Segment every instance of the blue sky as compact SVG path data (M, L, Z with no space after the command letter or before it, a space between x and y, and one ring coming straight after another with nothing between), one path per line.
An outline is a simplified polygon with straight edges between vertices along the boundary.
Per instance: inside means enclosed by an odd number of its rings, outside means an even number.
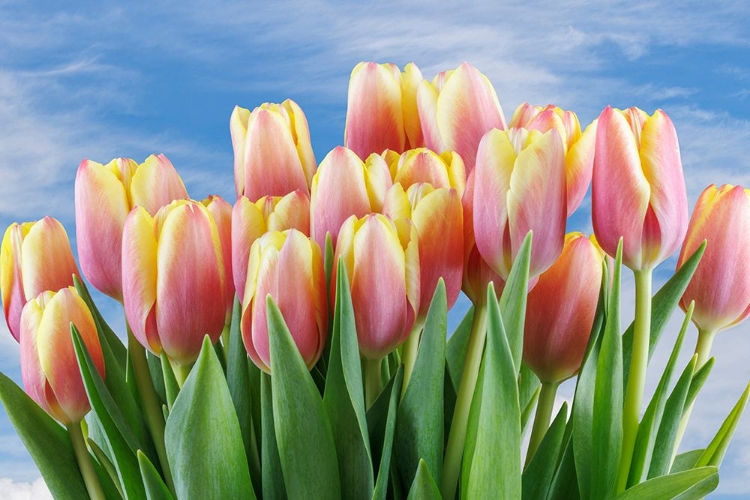
M728 0L721 3L608 1L594 7L585 1L499 2L460 3L379 1L356 4L312 1L252 2L177 2L123 7L113 2L79 2L63 9L50 3L0 0L0 226L50 215L61 220L74 240L73 179L81 158L105 162L120 155L143 161L149 154L163 152L173 161L195 199L215 192L233 201L232 152L227 121L235 104L251 108L263 102L294 98L306 112L318 161L342 141L349 71L359 60L417 64L427 78L468 60L492 80L508 119L519 103L554 104L576 111L585 126L606 106L638 106L650 112L660 107L671 116L678 130L691 208L700 191L711 182L750 185L750 31L750 11L743 0ZM686 447L704 447L750 378L750 324L719 335L713 348L718 362L696 406ZM28 498L38 473L0 409L0 486L12 498ZM744 419L723 465L717 498L750 497L750 420ZM0 331L0 371L20 381L17 345L2 324ZM570 222L570 229L590 230L589 197ZM676 317L653 363L662 364L681 317ZM104 297L99 300L117 328L123 325L116 304ZM662 282L675 266L672 258L656 274ZM626 297L633 289L630 276L623 285ZM659 370L651 370L648 383L653 387ZM561 398L571 394L570 383L561 390Z

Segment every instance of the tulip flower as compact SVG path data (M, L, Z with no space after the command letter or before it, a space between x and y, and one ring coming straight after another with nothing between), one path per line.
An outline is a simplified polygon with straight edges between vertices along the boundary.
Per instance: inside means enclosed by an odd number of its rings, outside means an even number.
M266 196L254 203L244 196L240 197L235 204L232 211L231 237L232 245L232 275L234 285L239 301L243 302L246 281L248 261L252 244L265 233L275 231L284 231L288 229L296 229L308 236L310 232L310 202L308 197L298 190L283 197L276 197Z
M251 360L263 371L271 374L266 302L266 298L269 294L278 306L303 359L308 367L312 368L321 356L325 344L327 332L327 306L325 276L321 249L315 242L298 230L291 229L283 232L275 231L267 233L253 243L248 264L248 276L243 300L241 328L244 343Z
M474 67L467 63L463 63L455 70L439 74L432 82L425 80L419 86L417 96L418 109L426 147L436 152L453 151L457 152L465 162L467 173L471 172L474 167L479 143L485 133L494 128L501 129L507 128L505 118L494 88L488 79Z
M163 206L175 200L188 198L186 188L171 162L163 155L152 155L139 165L131 159L119 158L104 165L88 160L83 160L78 169L75 184L75 204L77 247L83 273L90 283L103 293L122 302L122 233L126 217L134 206L141 206L152 216Z
M493 129L482 138L477 154L473 202L473 217L474 235L478 251L495 273L505 280L508 276L515 257L528 232L533 230L533 243L531 249L530 276L532 280L552 265L562 250L565 232L566 204L564 157L564 149L559 133L553 129L545 133L523 129L512 129L505 131Z
M324 158L312 181L311 214L311 235L321 248L325 248L326 234L330 234L332 242L335 247L340 227L347 218L353 215L359 218L371 212L380 212L386 193L392 184L389 168L384 159L379 154L371 154L364 163L352 150L342 147L336 147Z
M395 64L379 64L371 62L361 62L353 70L350 78L344 142L346 146L363 160L373 153L381 153L387 149L399 152L423 145L422 131L417 110L417 90L422 78L421 71L412 63L407 64L402 74Z
M65 425L80 421L91 409L81 376L72 340L70 325L75 325L100 375L105 377L105 369L102 351L93 317L85 303L73 287L65 287L56 292L46 291L29 301L23 309L21 324L21 362L22 378L26 392L51 416Z
M264 196L283 196L298 189L309 196L309 186L316 169L316 163L311 144L307 120L301 108L293 101L289 99L280 104L265 103L251 111L236 105L230 119L230 129L234 153L234 168L236 192L238 197L243 195L254 202Z
M406 189L417 183L427 183L436 188L455 188L459 197L463 196L466 182L466 172L463 160L457 153L447 151L439 155L432 151L425 148L417 148L405 152L395 161L390 162L391 175L395 183L399 183Z
M208 334L214 343L222 333L226 311L225 269L220 235L216 222L206 207L199 202L179 200L164 207L153 217L143 208L137 207L128 215L123 232L122 262L123 268L123 295L126 317L134 335L141 344L157 355L164 351L171 361L184 367L192 364L198 356L204 336Z
M567 214L568 218L577 209L583 199L591 181L592 174L596 133L596 121L592 122L582 134L578 119L575 113L571 111L565 111L558 107L551 105L541 108L525 103L518 107L509 124L509 128L522 128L544 132L554 128L558 131L565 147L565 164L567 196Z
M598 119L592 189L592 214L594 231L602 248L611 256L615 255L619 239L623 238L623 264L634 270L652 269L680 247L686 232L688 220L687 198L676 131L669 117L659 109L651 117L637 107L623 111L607 107Z
M45 290L55 291L73 284L72 275L78 272L66 231L60 222L50 217L46 217L39 221L20 224L15 223L10 225L5 232L0 249L0 288L5 316L10 332L18 342L21 337L21 316L24 305Z
M218 195L212 195L201 201L213 218L216 224L221 244L224 267L225 285L225 295L227 307L225 322L227 326L231 321L232 310L234 303L235 289L234 282L231 278L233 275L232 262L232 217L233 207L226 201Z

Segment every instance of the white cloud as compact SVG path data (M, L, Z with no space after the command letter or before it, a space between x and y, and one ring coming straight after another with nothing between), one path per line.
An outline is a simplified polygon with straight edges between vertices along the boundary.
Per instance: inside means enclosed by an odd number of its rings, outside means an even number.
M23 482L16 482L9 478L0 478L0 491L4 500L52 500L52 496L41 477L31 483Z

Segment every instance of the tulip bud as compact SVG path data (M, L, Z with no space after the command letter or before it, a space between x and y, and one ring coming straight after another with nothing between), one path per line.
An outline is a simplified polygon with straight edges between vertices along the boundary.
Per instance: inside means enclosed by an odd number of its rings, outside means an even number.
M244 344L251 359L258 367L267 373L271 373L266 302L266 297L270 295L279 308L301 355L308 368L312 368L321 356L326 341L327 323L326 287L322 253L318 245L300 231L291 229L284 232L275 231L267 233L253 243L248 264L248 276L243 302L241 327Z
M360 219L353 216L346 220L340 231L334 261L343 260L349 280L360 352L366 358L374 360L382 359L406 340L414 323L419 307L419 254L415 226L409 221L403 219L395 222L381 214L370 214ZM331 291L331 304L335 302L336 265L334 266Z
M184 185L173 165L164 155L152 155L140 165L131 159L118 158L105 165L88 160L82 161L78 169L75 184L75 210L78 253L84 275L92 285L103 293L117 300L122 301L122 232L126 217L134 206L141 206L152 216L163 206L177 199L187 199L188 195Z
M432 151L425 148L418 148L404 152L397 160L389 163L394 183L399 183L406 189L417 183L427 183L436 188L452 188L456 190L460 198L464 193L466 181L466 174L464 162L457 153L447 151L439 155Z
M239 197L232 210L231 238L232 242L232 268L234 285L239 301L243 302L250 248L257 239L267 232L296 229L308 236L310 232L310 202L308 197L298 190L283 197L263 197L254 203L244 196Z
M634 270L652 269L679 248L685 235L688 219L687 198L676 131L669 117L659 109L651 117L637 107L623 111L607 107L598 118L592 188L592 215L594 231L601 246L610 255L616 255L619 238L623 238L622 263Z
M484 75L468 63L464 63L455 70L438 74L432 82L423 79L417 93L417 104L426 147L436 152L453 151L457 152L465 162L467 174L473 170L477 154L477 148L484 134L494 128L503 129L507 128L503 112L492 84Z
M551 105L544 107L535 107L525 103L518 107L509 124L509 128L524 128L530 130L538 130L543 133L552 129L557 130L562 139L565 150L565 165L567 196L567 214L568 218L576 210L582 201L591 182L596 134L596 119L581 134L581 128L576 114L571 111L565 111L558 107Z
M100 375L105 377L105 369L102 351L93 317L85 303L72 286L55 292L45 291L29 301L23 309L21 324L21 367L23 383L26 391L47 413L65 425L79 421L91 410L80 372L72 340L70 325L75 325Z
M263 196L283 196L298 189L308 196L310 183L317 167L311 144L307 120L302 110L294 101L288 99L281 104L265 103L251 111L236 105L230 119L230 129L234 153L234 168L236 192L238 197L243 195L255 202Z
M705 239L707 245L699 264L680 302L681 307L686 310L691 301L696 301L691 319L701 331L716 332L729 328L743 321L750 313L750 191L740 186L723 185L717 189L715 185L711 185L702 192L693 211L677 265L678 269L698 248Z
M153 218L144 208L137 207L128 215L123 232L122 264L123 268L123 295L126 317L135 336L142 345L158 355L163 351L171 360L182 365L189 365L198 357L204 336L208 334L214 343L220 336L225 322L226 304L225 269L220 235L216 223L206 207L199 202L180 200L163 207Z
M533 242L531 246L530 279L536 277L552 265L562 250L565 235L566 207L564 150L560 135L554 129L544 133L513 128L507 131L494 129L483 137L478 150L475 177L473 203L473 217L474 235L478 251L495 273L505 280L508 276L513 262L528 232L533 230Z
M218 195L211 195L201 202L207 209L215 221L221 243L223 261L224 265L225 287L225 295L227 307L225 321L225 325L230 323L234 303L235 289L234 282L231 278L233 275L232 262L232 217L233 207L226 201Z
M21 318L22 310L26 302L38 296L41 292L49 290L55 291L73 284L72 275L78 272L66 231L60 222L50 217L46 217L39 221L20 224L11 224L5 232L0 249L0 288L5 316L10 332L16 340L20 342L21 330Z
M592 241L580 233L568 233L562 253L552 266L540 276L536 286L528 294L524 337L523 360L544 383L555 384L574 375L579 371L588 342L594 319L601 285L603 268L603 255Z

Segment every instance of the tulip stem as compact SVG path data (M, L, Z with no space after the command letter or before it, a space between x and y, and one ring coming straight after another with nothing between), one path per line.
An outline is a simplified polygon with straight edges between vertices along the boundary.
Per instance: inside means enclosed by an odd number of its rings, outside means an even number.
M364 358L365 386L365 390L366 408L369 409L375 401L382 390L381 365L382 359L373 360Z
M402 388L402 398L413 371L417 356L421 333L424 323L422 320L417 319L407 339L403 345L401 359L404 366L404 372Z
M153 385L148 366L144 347L137 341L126 320L126 326L128 334L128 349L135 376L136 383L140 396L148 427L155 446L166 484L170 491L174 496L175 490L164 443L165 423L160 401Z
M175 378L180 389L182 388L186 380L190 373L192 366L191 364L183 364L169 360L175 376Z
M465 443L469 413L476 386L486 338L487 309L485 305L476 305L463 369L460 380L455 407L445 454L441 487L441 492L444 499L449 500L454 498L459 476Z
M557 389L560 383L549 383L542 383L533 426L526 457L525 463L525 467L528 466L539 447L550 425Z
M635 315L633 341L630 368L624 403L623 416L623 441L617 487L617 495L626 489L637 436L649 354L651 322L651 301L652 269L634 270L635 280Z
M106 498L93 464L86 444L83 435L81 427L81 420L67 425L68 434L69 434L75 455L90 498L93 500L105 500Z

